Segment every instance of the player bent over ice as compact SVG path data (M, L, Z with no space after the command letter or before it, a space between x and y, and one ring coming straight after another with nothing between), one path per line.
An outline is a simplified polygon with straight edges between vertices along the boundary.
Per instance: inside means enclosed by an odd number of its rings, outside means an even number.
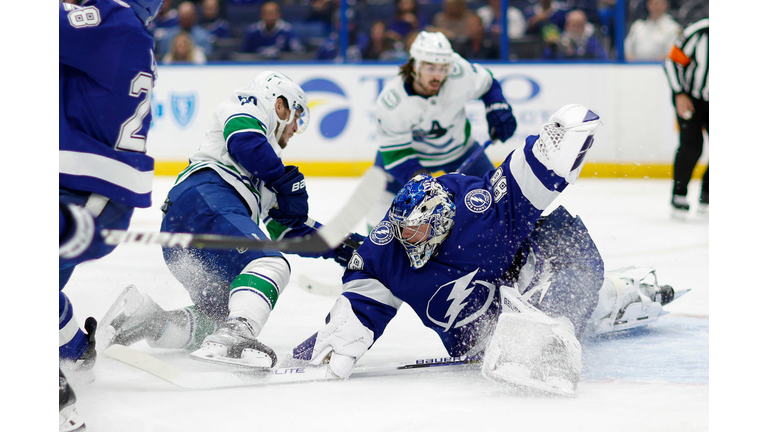
M268 239L260 224L263 220L272 239L307 235L321 226L308 217L308 196L303 174L294 166L284 166L280 153L295 133L301 133L308 125L309 115L306 95L299 85L282 73L267 71L258 75L248 87L237 90L215 110L213 125L199 151L190 158L190 165L180 174L165 203L161 231L204 233L251 238ZM195 359L254 367L272 367L278 359L271 348L259 342L257 338L290 278L290 267L284 256L278 252L248 250L217 250L164 248L163 255L171 272L189 292L195 305L175 311L164 311L148 297L130 286L123 292L103 319L106 342L128 345L145 338L151 347L198 349L191 354ZM319 256L345 265L354 248L343 243L337 248ZM349 236L356 245L364 239L357 233Z
M540 135L529 136L524 146L512 152L500 167L480 177L448 174L435 178L422 173L413 178L397 194L387 214L354 253L343 276L344 294L335 302L324 327L294 350L293 357L316 365L328 360L330 369L338 376L349 377L355 363L379 338L404 301L412 307L424 325L436 331L450 356L484 355L483 375L530 389L565 395L573 395L581 373L581 347L578 339L589 333L610 331L620 324L626 328L657 317L661 304L675 298L670 288L660 289L651 279L619 275L604 278L603 262L582 222L560 207L544 218L542 213L566 187L577 179L601 121L595 113L580 105L568 105L557 111L541 129ZM634 308L634 303L655 307Z

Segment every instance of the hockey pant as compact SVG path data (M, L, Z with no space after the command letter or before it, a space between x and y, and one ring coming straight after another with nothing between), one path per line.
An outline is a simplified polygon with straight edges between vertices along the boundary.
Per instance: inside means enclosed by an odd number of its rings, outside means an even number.
M248 208L235 190L213 171L204 170L192 175L172 188L169 193L166 212L161 224L161 230L171 232L190 232L214 234L268 240L268 236L251 217ZM242 280L241 272L254 260L266 257L284 258L280 252L236 249L222 250L163 248L163 255L168 268L174 276L188 291L192 300L200 312L217 321L226 319L229 312L230 291L235 280ZM253 275L252 279L243 282L262 293L272 308L283 286L267 276Z
M521 247L512 266L505 277L504 283L516 282L522 297L549 316L565 316L573 323L577 337L581 337L597 304L599 291L604 282L604 263L586 228L580 218L571 216L561 205L547 216L539 219L533 232Z

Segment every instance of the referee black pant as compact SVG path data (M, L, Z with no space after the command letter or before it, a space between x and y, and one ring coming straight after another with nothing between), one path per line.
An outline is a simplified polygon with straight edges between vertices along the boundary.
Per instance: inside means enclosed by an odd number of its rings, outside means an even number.
M709 133L709 102L702 100L691 98L695 111L690 119L686 120L677 116L680 132L680 143L675 156L673 176L673 195L679 195L686 196L688 191L688 185L692 177L694 169L703 152L704 135L703 130ZM703 176L700 201L709 204L709 163Z

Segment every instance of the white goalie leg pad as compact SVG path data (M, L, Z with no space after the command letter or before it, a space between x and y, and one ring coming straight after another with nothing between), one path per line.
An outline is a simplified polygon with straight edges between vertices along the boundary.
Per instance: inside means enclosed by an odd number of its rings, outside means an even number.
M582 169L587 151L591 148L595 132L602 123L596 114L582 105L576 104L569 104L559 109L541 128L540 135L533 148L533 154L543 165L565 179L570 184L574 183Z
M331 371L339 377L346 378L350 376L355 363L366 352L373 342L373 332L362 324L353 311L349 300L344 296L339 297L331 310L329 322L318 332L310 361L313 365L320 365L329 353L331 354L329 364Z
M596 335L625 330L647 325L655 321L660 317L667 314L662 307L661 293L656 280L655 270L648 268L637 268L633 267L610 272L606 272L604 282L599 292L598 303L591 316L592 333Z
M513 306L506 312L501 313L494 333L486 350L481 374L487 378L507 383L522 389L556 395L573 396L580 379L582 367L582 351L581 346L575 335L572 323L565 317L553 318L527 304L520 296L515 288L501 287L502 298L505 304Z
M278 257L265 257L254 260L245 267L241 273L252 275L264 282L268 292L263 292L257 289L233 289L229 301L229 318L243 317L247 319L257 337L266 323L278 297L284 290L290 280L290 269L285 259Z

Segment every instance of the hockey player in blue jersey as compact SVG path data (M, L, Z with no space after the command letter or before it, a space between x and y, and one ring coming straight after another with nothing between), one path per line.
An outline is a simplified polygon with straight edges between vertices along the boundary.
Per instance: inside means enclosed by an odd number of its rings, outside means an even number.
M95 359L94 334L96 323L91 317L85 323L86 333L81 330L74 316L72 305L62 290L78 264L108 255L115 247L105 245L98 233L101 228L126 229L135 207L150 207L154 162L146 153L146 138L151 122L151 95L156 77L152 38L145 29L162 6L163 0L87 0L81 5L59 4L59 192L60 204L59 208L60 344L60 364L64 370L88 370ZM70 424L72 431L81 426Z
M352 257L343 276L344 290L319 332L294 349L293 358L317 364L327 360L332 371L343 378L349 376L355 363L379 337L404 301L415 311L424 325L436 331L450 356L485 354L484 373L490 377L561 394L573 394L581 372L579 336L612 330L618 322L616 311L635 323L658 315L664 294L669 302L670 288L661 289L647 277L605 276L603 262L584 225L561 207L542 219L543 211L578 177L600 121L595 113L580 105L568 105L558 110L542 128L540 135L529 136L524 146L512 152L499 167L481 178L454 173L435 178L423 173L413 177L395 197L387 214ZM631 306L642 299L646 314L652 302L654 316L647 315Z
M215 109L212 124L201 147L190 159L190 165L180 174L165 203L161 230L165 232L195 232L264 239L268 236L261 224L273 239L311 234L320 225L308 217L308 195L303 175L296 166L284 166L281 156L290 139L308 126L310 114L305 93L298 84L280 72L263 71L248 86L236 90ZM284 256L277 251L164 248L163 253L169 269L189 292L195 306L165 312L148 296L140 294L134 287L128 287L115 302L102 321L107 343L131 344L146 339L150 346L165 348L196 349L192 354L195 359L255 367L272 367L278 359L271 348L259 342L257 338L290 279L290 267ZM355 248L346 243L319 256L345 265ZM350 239L356 247L365 237L351 233Z

